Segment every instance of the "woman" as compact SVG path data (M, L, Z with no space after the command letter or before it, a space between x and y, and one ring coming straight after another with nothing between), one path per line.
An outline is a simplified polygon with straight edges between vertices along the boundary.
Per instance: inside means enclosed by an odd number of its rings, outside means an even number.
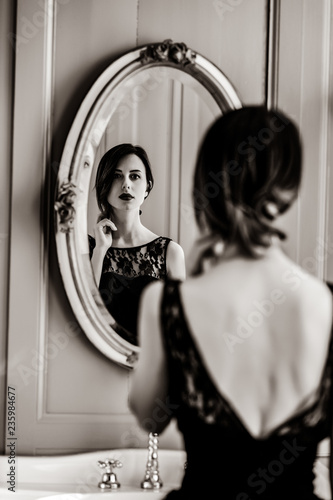
M181 489L168 494L167 499L191 499L201 494L210 499L312 500L317 498L313 488L313 469L318 443L331 433L333 402L331 384L333 354L331 334L332 300L328 288L321 281L306 273L283 252L279 241L286 236L277 226L278 217L291 206L297 195L301 178L301 145L296 125L281 113L260 107L249 107L227 113L213 124L204 138L197 161L193 193L197 223L206 236L206 247L201 253L193 276L183 283L172 280L147 287L143 295L139 320L140 356L134 372L130 394L131 407L143 428L161 433L173 417L177 419L187 453L187 465ZM161 401L166 412L161 416Z
M101 213L95 229L94 239L89 236L91 260L94 276L105 304L118 324L117 329L122 336L133 343L137 343L137 334L136 327L139 298L144 287L152 281L168 277L181 280L185 279L185 270L184 255L181 246L168 238L157 235L144 226L140 221L141 206L153 187L154 182L149 160L143 148L126 143L115 146L104 154L98 166L95 188L98 205Z

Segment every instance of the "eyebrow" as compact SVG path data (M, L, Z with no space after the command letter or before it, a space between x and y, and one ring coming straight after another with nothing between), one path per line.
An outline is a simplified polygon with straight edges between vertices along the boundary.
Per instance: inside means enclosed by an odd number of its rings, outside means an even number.
M142 173L143 170L137 169L132 169L134 170L130 170L130 172L138 172ZM116 170L115 168L115 172L121 172L122 174L122 170L117 168Z

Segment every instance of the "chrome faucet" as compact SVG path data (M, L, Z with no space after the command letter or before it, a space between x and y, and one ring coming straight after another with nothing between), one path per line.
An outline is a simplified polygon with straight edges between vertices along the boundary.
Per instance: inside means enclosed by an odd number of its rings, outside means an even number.
M104 461L98 461L99 468L105 469L102 475L102 480L98 484L99 488L104 489L117 489L121 486L117 479L117 475L113 472L113 468L122 468L122 463L118 460L111 459L107 459Z
M141 483L141 488L146 489L159 489L164 485L159 475L158 454L158 434L150 432L148 438L148 457L146 467L145 477Z

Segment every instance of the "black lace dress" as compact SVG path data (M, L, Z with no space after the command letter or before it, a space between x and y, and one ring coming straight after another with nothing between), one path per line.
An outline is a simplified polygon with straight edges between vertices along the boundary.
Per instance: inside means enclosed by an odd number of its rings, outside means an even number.
M114 329L124 338L137 346L137 319L140 296L145 286L154 280L165 279L167 273L166 266L166 254L168 245L171 239L164 237L159 237L148 243L137 247L124 248L110 247L107 251L103 263L102 272L99 286L99 290L105 305L116 322ZM90 259L92 256L95 245L95 239L89 235Z
M332 419L332 378L333 348L331 339L328 355L316 401L311 407L289 419L272 431L268 437L258 439L251 436L244 424L227 399L219 392L209 376L187 325L182 306L178 288L179 282L167 281L164 290L161 323L163 327L163 335L168 359L169 389L168 401L178 423L179 430L184 435L184 443L187 454L187 465L181 489L172 491L165 497L169 500L177 499L236 500L312 500L320 498L314 494L314 476L313 469L318 442L331 435Z

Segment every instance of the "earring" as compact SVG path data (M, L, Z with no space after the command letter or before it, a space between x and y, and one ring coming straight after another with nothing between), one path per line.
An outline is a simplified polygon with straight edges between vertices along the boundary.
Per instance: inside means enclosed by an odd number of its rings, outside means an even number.
M265 209L269 216L273 218L274 218L278 215L279 211L278 207L277 206L274 202L268 201L265 204Z
M139 213L140 216L142 214L142 210L140 208Z
M224 243L221 241L216 241L218 242L214 243L212 250L215 257L216 258L218 258L222 256L224 249Z

